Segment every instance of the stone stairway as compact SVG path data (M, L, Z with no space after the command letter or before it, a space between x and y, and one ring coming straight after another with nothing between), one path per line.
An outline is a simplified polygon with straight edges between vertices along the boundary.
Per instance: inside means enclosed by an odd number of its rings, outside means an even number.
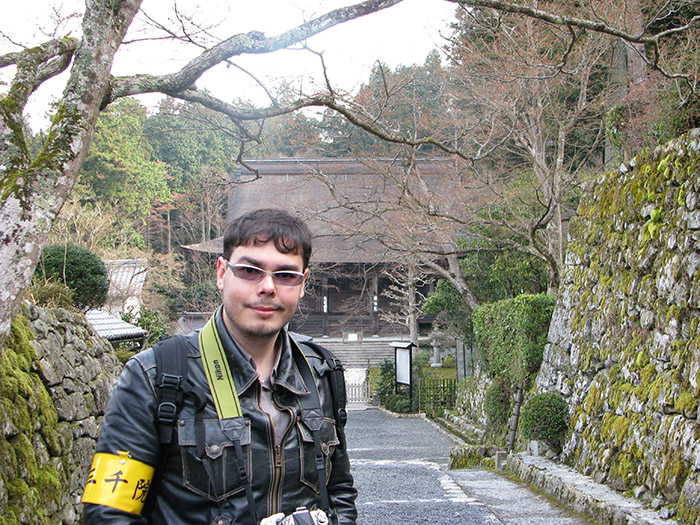
M313 338L315 342L327 348L341 361L346 369L357 368L365 369L369 367L378 367L384 359L394 360L394 349L389 343L401 339L394 337L395 338L375 337L366 338L361 342L345 342L341 339L337 338Z

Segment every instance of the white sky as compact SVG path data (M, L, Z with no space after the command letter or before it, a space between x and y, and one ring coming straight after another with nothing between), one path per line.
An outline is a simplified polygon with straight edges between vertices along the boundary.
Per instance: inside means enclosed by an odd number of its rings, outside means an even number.
M455 4L442 0L405 0L398 5L330 29L306 42L314 51L323 52L331 80L338 88L351 91L367 80L372 67L378 59L392 67L422 63L429 51L443 44L441 36L449 33L448 26L454 15ZM261 31L267 36L273 36L332 9L360 1L344 0L178 0L178 7L206 27L217 25L210 31L219 38L253 30ZM51 22L52 5L63 14L84 10L84 0L21 0L4 7L0 27L0 32L23 44L35 44L48 39L41 31L52 33L55 22ZM178 70L198 53L198 49L169 41L134 43L119 50L113 69L114 75L128 75L140 73L163 74ZM270 81L283 78L287 80L296 79L304 89L311 91L315 83L320 81L318 58L305 51L284 50L268 55L242 56L233 61L253 72L258 78ZM197 84L199 88L205 88L224 100L249 99L259 104L265 101L263 94L235 69L221 67L206 74ZM57 78L42 86L27 106L33 128L45 127L47 123L42 117L46 112L48 102L62 90L65 79ZM173 0L143 0L142 10L163 24L173 20ZM77 18L62 25L59 36L70 30L75 36L80 30ZM142 36L139 14L126 39ZM0 37L0 54L17 49ZM0 70L0 81L7 81L10 71ZM155 97L143 97L142 102L155 105Z

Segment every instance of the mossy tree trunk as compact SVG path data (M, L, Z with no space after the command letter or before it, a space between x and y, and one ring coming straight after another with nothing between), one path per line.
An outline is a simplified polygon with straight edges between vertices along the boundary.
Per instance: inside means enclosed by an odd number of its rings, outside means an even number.
M99 111L108 97L111 81L110 72L114 55L140 5L141 0L126 0L116 3L109 0L88 0L83 21L83 37L79 42L72 39L57 40L16 54L17 73L7 94L0 102L0 170L2 174L0 185L0 230L3 234L0 249L0 322L0 343L4 340L9 331L13 316L32 277L34 269L53 222L73 187L89 147ZM54 117L45 143L39 155L32 160L28 152L23 123L23 111L30 95L45 80L66 69L72 59L70 76Z

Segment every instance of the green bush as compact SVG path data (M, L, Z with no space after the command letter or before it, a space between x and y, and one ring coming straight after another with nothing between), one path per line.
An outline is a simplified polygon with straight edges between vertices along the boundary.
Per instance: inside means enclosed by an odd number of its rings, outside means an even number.
M401 396L401 398L397 399L395 403L393 411L399 413L407 413L412 411L412 406L411 401L405 396Z
M385 404L388 398L395 393L396 386L395 367L393 360L385 359L380 364L380 377L377 392L378 399L381 404Z
M512 399L510 386L504 378L499 377L490 385L485 394L485 410L489 424L496 434L500 434L502 429L506 427L511 413Z
M39 282L47 283L51 281L63 283L73 291L75 304L78 308L84 311L90 308L99 308L105 304L109 287L109 279L105 265L97 255L83 247L71 244L65 245L49 245L44 248L35 272L35 277Z
M153 344L162 336L166 335L168 328L168 323L166 318L160 312L143 307L136 314L133 307L129 307L127 311L121 314L121 319L135 325L148 331L148 336L147 343L149 346Z
M386 409L392 412L402 413L411 412L411 403L407 396L403 394L391 394L386 400L384 405Z
M523 435L526 439L544 441L557 452L561 451L562 445L568 426L568 405L559 393L550 392L534 395L526 402L521 413L520 424Z
M474 331L479 351L488 371L492 377L505 376L511 384L527 389L539 370L541 363L549 326L555 303L554 298L545 294L531 295L525 294L514 298L481 305L473 312Z

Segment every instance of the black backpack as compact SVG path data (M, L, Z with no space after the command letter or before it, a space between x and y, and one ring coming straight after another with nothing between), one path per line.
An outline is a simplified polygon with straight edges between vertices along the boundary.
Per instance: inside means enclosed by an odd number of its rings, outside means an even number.
M161 444L170 444L172 438L175 421L185 395L191 394L196 396L199 406L206 402L204 394L193 388L187 380L187 362L188 344L184 336L177 335L161 339L153 347L156 365L156 391L159 403L157 415ZM308 357L320 357L320 361L312 358L312 365L320 377L328 375L331 386L334 413L334 417L341 430L345 427L347 420L347 401L343 365L329 350L309 340L296 341L302 350L306 347L312 350L312 354L304 353ZM340 432L340 440L344 441L344 432Z

